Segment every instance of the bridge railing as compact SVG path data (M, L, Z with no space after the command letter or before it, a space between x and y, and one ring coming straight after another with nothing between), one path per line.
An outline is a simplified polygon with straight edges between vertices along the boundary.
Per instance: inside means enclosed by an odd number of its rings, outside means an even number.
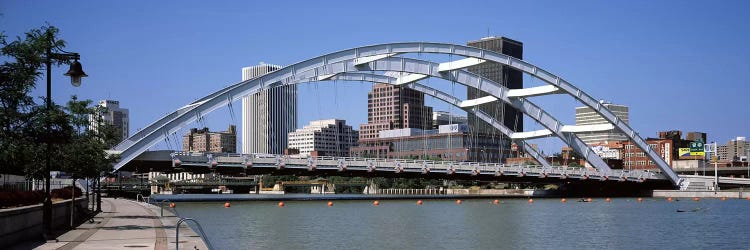
M399 167L409 171L426 168L447 170L451 169L465 173L469 170L473 173L506 172L519 174L550 175L592 176L604 179L664 179L664 177L654 171L642 170L611 170L605 173L596 169L562 166L545 167L541 165L531 165L476 162L442 161L410 159L369 158L363 157L343 157L321 156L313 157L309 156L289 155L257 154L217 153L202 153L176 152L172 155L184 162L206 162L209 154L220 164L234 164L251 161L255 164L275 165L281 163L297 165L307 165L311 163L318 165L335 166L343 163L349 166L373 166L377 168L390 168Z

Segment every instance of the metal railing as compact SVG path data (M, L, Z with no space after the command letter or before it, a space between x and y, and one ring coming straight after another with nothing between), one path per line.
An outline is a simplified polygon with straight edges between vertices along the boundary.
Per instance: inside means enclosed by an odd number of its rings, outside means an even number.
M198 229L201 237L206 244L208 248L209 249L213 249L212 245L207 237L204 232L200 224L197 220L190 218L182 218L177 222L176 226L175 245L176 250L179 250L179 232L181 223L185 221L190 221L194 222Z

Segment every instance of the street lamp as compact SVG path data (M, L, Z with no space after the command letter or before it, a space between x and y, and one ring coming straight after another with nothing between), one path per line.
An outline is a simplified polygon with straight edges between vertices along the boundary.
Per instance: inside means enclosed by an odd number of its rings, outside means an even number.
M71 77L71 84L76 87L80 86L81 82L81 78L87 76L82 69L82 65L79 61L81 56L77 53L66 52L59 49L62 53L54 53L52 50L52 38L50 38L50 45L46 50L46 83L47 87L46 96L46 103L47 115L50 115L52 111L51 90L51 72L52 60L68 61L73 60L74 62L70 63L70 69L64 75ZM51 179L50 172L52 144L50 139L52 132L50 121L48 116L46 120L47 141L46 139L47 149L45 171L45 199L43 205L43 218L44 236L48 239L52 234L52 217L51 184Z

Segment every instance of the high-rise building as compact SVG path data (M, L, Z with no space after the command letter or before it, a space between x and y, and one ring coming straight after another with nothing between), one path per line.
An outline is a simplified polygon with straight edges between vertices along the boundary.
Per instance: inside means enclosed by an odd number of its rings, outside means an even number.
M129 109L120 108L119 101L111 100L100 100L97 106L100 108L100 113L98 117L94 115L89 117L90 127L91 130L97 131L98 127L97 124L100 122L111 125L116 129L117 142L129 137Z
M472 66L467 69L469 71L511 89L519 89L523 88L523 73L520 71L501 64L496 62L485 62L478 65ZM515 131L523 131L523 113L506 103L498 102L494 102L480 105L479 109L492 116L496 121L502 121L505 126ZM476 41L469 41L466 45L508 55L519 59L523 59L523 43L504 37L486 37ZM471 128L477 133L493 133L495 128L469 112L468 117L468 122ZM467 89L467 100L470 100L490 95L478 89L469 87Z
M193 128L183 136L183 151L200 152L211 152L232 153L236 153L236 128L234 125L230 125L227 131L217 132L213 132L206 128L201 129Z
M432 125L432 107L424 106L424 94L418 91L393 85L379 83L374 85L372 90L368 94L368 123L360 125L359 140L377 139L379 131L402 128L406 128L429 129Z
M729 141L723 145L718 145L718 152L719 160L728 161L748 161L750 158L750 141L747 140L746 137L736 137L738 138Z
M265 90L243 97L242 102L242 153L248 154L253 153L282 154L287 145L288 139L288 133L294 131L297 127L297 89L296 85L286 85L288 86L277 87ZM258 77L281 68L281 66L261 63L260 65L242 68L242 81Z
M432 129L438 129L440 125L457 124L467 124L467 117L465 116L453 114L443 111L432 111L432 119L433 123L432 125Z
M624 134L617 132L614 129L610 131L598 132L589 132L577 134L580 139L589 146L595 146L607 144L608 142L619 141L624 141L629 139ZM609 124L609 122L592 109L588 107L576 107L576 116L575 114L576 125L586 125ZM629 124L629 109L627 106L609 103L602 100L600 103L607 108L626 124Z
M311 121L309 125L290 133L288 137L288 144L290 149L298 149L301 156L307 156L313 154L318 154L315 156L327 156L348 157L351 147L357 146L358 136L358 131L352 129L351 125L346 125L346 121L338 119L329 119L325 120Z

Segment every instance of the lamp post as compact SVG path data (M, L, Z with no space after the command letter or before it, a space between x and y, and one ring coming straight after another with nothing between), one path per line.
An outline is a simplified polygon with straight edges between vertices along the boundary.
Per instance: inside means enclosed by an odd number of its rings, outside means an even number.
M70 69L64 75L71 77L71 84L76 87L80 86L81 82L81 78L87 76L82 69L82 65L77 61L81 58L78 53L73 53L61 51L63 53L54 53L52 50L52 40L50 37L50 45L46 50L46 88L46 106L47 116L51 115L52 110L51 91L51 73L52 59L57 60L66 61L75 60L70 65ZM47 117L46 122L46 128L47 134L46 142L47 146L46 161L44 173L45 177L45 199L43 205L43 218L44 236L47 240L52 234L52 212L51 189L51 179L50 172L52 144L51 140L52 134L50 119Z

